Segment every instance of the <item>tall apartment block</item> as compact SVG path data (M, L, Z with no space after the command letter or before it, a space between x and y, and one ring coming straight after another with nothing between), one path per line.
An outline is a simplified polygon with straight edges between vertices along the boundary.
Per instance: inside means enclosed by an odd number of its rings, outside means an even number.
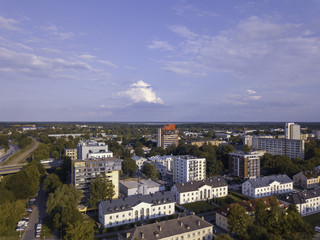
M113 157L106 158L94 159L76 160L72 161L72 183L77 189L82 191L84 195L84 198L88 197L89 192L89 188L91 179L103 174L107 177L107 179L111 180L115 188L115 194L114 198L118 198L119 192L119 173L121 169L121 160Z
M92 140L87 140L85 141L80 141L77 146L77 149L78 159L85 160L83 159L96 158L100 158L113 157L113 153L110 151L108 151L108 146L103 142L99 142Z
M232 175L237 176L241 178L247 179L248 178L255 178L260 176L260 160L263 155L264 155L265 151L259 151L255 152L249 152L247 153L243 152L233 153L229 153L229 171Z
M266 152L271 154L274 155L288 156L290 159L295 158L299 158L304 159L304 140L289 139L277 138L266 138L254 137L252 140L252 149L257 150L266 150Z
M285 138L287 139L291 139L300 140L301 138L300 125L293 123L286 123L285 128Z
M174 157L173 166L173 178L174 182L179 183L186 182L203 180L206 179L206 159L204 158L199 158L192 156L180 156L175 158Z
M167 148L168 146L173 145L177 146L178 144L178 130L176 130L175 125L176 124L169 124L160 129L159 127L158 132L158 136L157 147Z

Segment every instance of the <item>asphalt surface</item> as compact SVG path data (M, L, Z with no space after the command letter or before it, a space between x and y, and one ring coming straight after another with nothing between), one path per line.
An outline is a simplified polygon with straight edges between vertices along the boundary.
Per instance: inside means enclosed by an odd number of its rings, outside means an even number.
M9 144L10 147L4 155L0 157L0 164L1 164L5 161L12 155L18 151L19 147L15 145L11 144Z

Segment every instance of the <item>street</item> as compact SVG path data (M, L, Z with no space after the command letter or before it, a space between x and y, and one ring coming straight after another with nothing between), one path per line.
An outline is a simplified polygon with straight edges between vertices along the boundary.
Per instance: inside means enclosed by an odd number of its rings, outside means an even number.
M4 155L0 157L0 165L5 161L12 155L16 152L18 151L19 147L15 145L11 144L9 144L10 147Z

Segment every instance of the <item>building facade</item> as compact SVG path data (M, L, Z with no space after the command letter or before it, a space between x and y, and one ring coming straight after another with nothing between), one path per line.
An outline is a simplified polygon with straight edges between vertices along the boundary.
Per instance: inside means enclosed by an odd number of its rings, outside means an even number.
M299 158L304 159L304 140L289 139L281 138L271 138L253 137L252 142L252 149L255 150L264 150L268 153L275 155L288 156L290 159L295 158Z
M320 186L320 171L318 170L312 170L314 171L310 171L300 172L293 176L293 181L295 186L297 186L307 189L315 188Z
M283 201L295 205L298 211L301 216L305 216L319 212L320 212L320 188L316 188L311 190L299 192L300 193L294 193L286 196Z
M64 151L64 155L68 156L68 158L69 156L71 160L77 160L77 149L75 148L71 148L69 149L65 148Z
M199 158L192 156L179 156L174 159L173 170L173 181L176 183L195 181L204 180L206 177L206 159L204 158Z
M260 158L264 155L265 151L259 151L255 152L247 152L229 153L229 171L232 175L237 176L241 178L255 178L260 176L260 167L261 163Z
M118 235L118 240L174 240L178 239L193 240L213 240L213 225L201 218L195 215L191 215L175 219L164 221L157 223L140 226L126 232Z
M157 218L171 215L175 213L175 202L173 197L169 191L164 192L157 192L153 194L145 195L139 195L129 196L129 197L103 201L99 203L99 220L103 227L106 228L128 224L137 222L143 220Z
M259 198L268 196L272 196L280 194L285 194L289 193L293 191L293 181L285 174L283 175L273 175L261 177L258 177L254 179L250 179L243 183L242 186L242 194L249 197L254 198Z
M300 125L293 123L286 123L285 128L285 138L287 139L291 139L300 140L301 138Z
M111 181L114 186L115 194L114 198L118 198L119 192L119 173L121 169L121 160L113 157L109 158L96 159L76 160L72 161L72 184L79 190L83 192L84 198L86 198L89 193L90 180L100 175L105 175L107 179Z
M127 197L128 196L136 195L140 194L144 195L151 194L161 191L165 191L165 186L158 183L154 181L150 180L139 179L135 181L120 181L119 185L119 189L120 193Z
M140 171L142 170L144 165L147 163L147 159L143 157L138 156L134 156L133 155L132 160L134 160L137 166L137 170Z
M158 129L158 134L157 147L167 148L169 146L173 145L177 146L178 144L179 134L178 136L179 131L175 128L175 124L169 124L161 128Z
M225 180L221 177L214 177L212 178L208 178L205 180L199 181L195 181L183 183L177 183L171 188L171 192L175 197L177 203L182 204L190 203L215 198L226 197L228 194L228 185Z
M149 162L153 162L158 163L164 166L165 168L166 166L166 170L170 172L172 171L172 165L174 157L175 156L170 155L164 156L157 155L155 156L149 157L147 158Z

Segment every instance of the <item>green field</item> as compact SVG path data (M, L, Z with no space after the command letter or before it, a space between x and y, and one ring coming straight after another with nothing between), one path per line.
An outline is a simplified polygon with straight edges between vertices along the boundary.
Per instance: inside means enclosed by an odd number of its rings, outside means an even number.
M311 224L313 227L317 225L318 226L320 226L320 212L318 213L317 213L304 217L303 216L303 220Z
M185 204L183 206L189 210L195 212L196 214L201 213L212 211L217 209L217 208L206 202L202 201L198 202L197 202Z

